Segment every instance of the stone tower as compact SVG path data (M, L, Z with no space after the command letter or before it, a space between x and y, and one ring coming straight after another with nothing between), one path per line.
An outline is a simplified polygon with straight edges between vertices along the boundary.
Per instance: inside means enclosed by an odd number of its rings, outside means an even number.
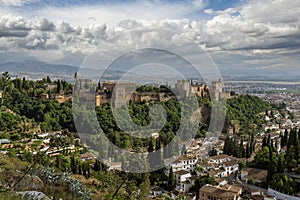
M219 78L219 81L212 82L212 85L209 92L210 92L211 98L215 100L220 100L222 96L223 90L223 84L221 78Z
M120 83L121 82L117 83L113 89L112 94L112 104L117 108L121 107L127 104L127 102L131 99L131 95L132 95L136 88L134 83L128 83L124 82Z
M177 92L178 91L180 99L181 98L185 98L190 96L191 94L191 86L189 81L185 80L178 80L175 87L176 87Z

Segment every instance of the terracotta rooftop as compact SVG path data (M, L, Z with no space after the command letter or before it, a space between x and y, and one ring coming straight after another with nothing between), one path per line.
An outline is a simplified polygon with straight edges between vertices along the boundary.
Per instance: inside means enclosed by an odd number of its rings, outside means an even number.
M238 165L238 163L239 161L235 159L236 160L232 160L221 163L224 164L225 166L229 166Z
M193 160L197 158L193 156L191 156L183 155L179 157L176 161L182 161L189 160Z
M233 157L231 156L229 156L225 154L221 154L219 155L214 156L208 158L211 159L215 160L228 158L229 159L233 159Z
M242 188L236 185L231 185L227 184L221 187L224 188L232 192L239 192L243 189Z
M208 193L212 195L220 197L233 198L242 190L242 188L237 186L233 186L226 188L213 186L211 185L204 185L200 190L200 192ZM231 188L234 187L236 188Z
M176 175L180 175L181 176L182 175L189 174L189 172L184 170L180 170L173 173Z

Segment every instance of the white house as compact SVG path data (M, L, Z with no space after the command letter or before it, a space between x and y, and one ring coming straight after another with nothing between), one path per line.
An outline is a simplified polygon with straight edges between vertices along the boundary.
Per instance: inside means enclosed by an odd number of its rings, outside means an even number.
M209 156L209 161L207 162L212 163L216 163L218 164L229 161L233 159L234 158L225 154L220 154L222 155L218 155L210 157Z
M177 160L170 164L169 163L169 168L172 167L173 172L174 172L178 171L183 170L191 172L195 169L196 164L198 160L196 157L189 156L183 155L184 156L180 156Z
M197 165L203 169L204 171L208 172L213 176L220 178L226 177L235 172L238 170L238 162L239 160L233 157L226 155L222 154L224 155L221 155L213 156L208 159L199 159L199 162L198 160Z
M226 174L226 176L227 176L237 171L238 171L238 161L236 160L233 160L225 162L221 164L220 163L220 168L223 168L225 170Z
M164 191L163 188L156 186L151 188L150 189L150 196L152 197L156 197L162 195Z
M192 184L191 177L192 177L190 173L184 170L179 170L181 171L178 171L174 173L174 177L176 184L176 190L180 192L184 192L184 193L188 191L188 190L191 186Z

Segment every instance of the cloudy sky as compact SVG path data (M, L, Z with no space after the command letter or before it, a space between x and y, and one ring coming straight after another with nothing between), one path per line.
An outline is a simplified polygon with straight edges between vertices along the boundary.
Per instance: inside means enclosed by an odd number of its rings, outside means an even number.
M300 72L300 20L300 1L296 0L191 0L183 1L141 0L132 1L124 0L113 1L81 0L0 0L0 63L13 61L36 60L57 64L66 64L80 66L86 56L103 44L108 39L127 31L150 27L173 30L177 32L169 41L177 41L183 37L191 39L209 54L223 74L286 76L298 76ZM135 41L160 44L166 42L166 38L157 33L147 31L144 35L134 34L131 39L136 46ZM110 45L114 46L114 42L118 43L117 48L105 49L118 55L118 49L130 49L129 41L110 40Z

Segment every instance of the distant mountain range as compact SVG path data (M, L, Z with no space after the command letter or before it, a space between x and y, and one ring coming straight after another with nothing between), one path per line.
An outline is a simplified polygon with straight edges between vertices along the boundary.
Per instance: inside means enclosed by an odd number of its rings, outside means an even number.
M75 72L78 72L79 68L74 66L69 65L55 64L49 64L44 62L38 61L26 61L22 62L9 62L1 64L0 65L0 72L2 73L6 71L7 71L11 74L18 75L29 74L27 75L34 74L40 74L54 76L59 76L74 77ZM82 69L81 67L80 71L80 75L84 75L83 76L87 75L90 77L95 78L99 78L101 70L92 69L88 68ZM105 76L110 77L115 77L115 78L119 76L124 73L122 71L106 70L105 72Z
M38 61L25 61L23 62L9 62L0 64L0 74L6 71L15 76L20 76L27 75L33 77L40 78L48 75L51 77L61 78L62 77L72 80L76 71L78 73L79 67L69 65L57 64L49 64L44 62ZM252 75L249 72L249 76L234 74L228 75L223 71L222 75L224 81L248 81L246 80L264 81L268 80L273 81L300 81L298 76L282 76L275 75L271 76L259 75ZM103 72L101 69L97 70L98 69L84 68L80 68L79 75L83 78L88 78L94 80L98 80ZM113 80L119 80L124 74L123 70L112 69L108 69L110 70L105 70L105 74L100 79ZM200 77L194 77L194 74L191 74L190 71L186 71L185 72L183 68L179 73L185 74L188 78L197 80L202 78ZM134 78L143 77L147 78L147 75L142 75L131 72L126 72L126 74ZM164 78L167 76L163 76Z
M9 62L2 64L0 64L0 71L2 72L7 71L11 73L43 73L48 74L67 75L74 75L74 73L78 71L78 67L66 65L60 65L48 64L44 62L34 61L26 61L22 62Z

